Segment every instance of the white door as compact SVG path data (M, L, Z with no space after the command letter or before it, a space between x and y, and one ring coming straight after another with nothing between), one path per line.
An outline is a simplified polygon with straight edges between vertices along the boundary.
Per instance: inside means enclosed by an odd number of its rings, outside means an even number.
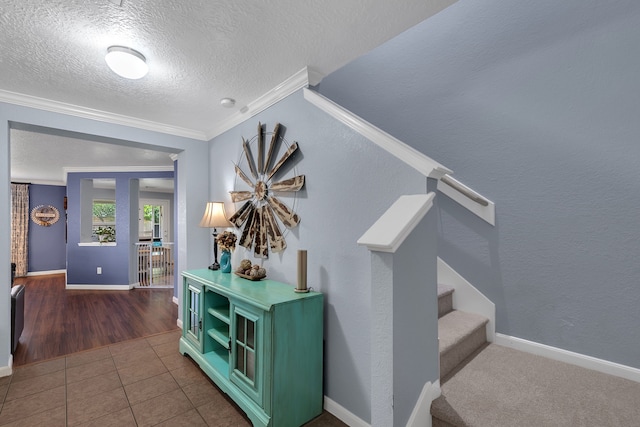
M168 200L140 199L139 204L139 238L142 240L153 240L159 238L164 242L171 242L170 229L169 225L171 220L171 213Z

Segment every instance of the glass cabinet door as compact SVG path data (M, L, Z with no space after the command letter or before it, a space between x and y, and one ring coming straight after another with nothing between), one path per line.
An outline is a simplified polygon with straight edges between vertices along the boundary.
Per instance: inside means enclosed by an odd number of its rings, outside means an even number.
M234 332L232 338L232 381L239 386L257 403L261 403L261 398L258 385L260 381L259 375L260 373L259 361L261 356L258 349L259 340L261 339L259 332L260 316L235 307L233 316L234 328Z
M202 334L201 305L201 289L187 282L187 287L185 297L185 301L184 332L185 336L200 347L202 351Z

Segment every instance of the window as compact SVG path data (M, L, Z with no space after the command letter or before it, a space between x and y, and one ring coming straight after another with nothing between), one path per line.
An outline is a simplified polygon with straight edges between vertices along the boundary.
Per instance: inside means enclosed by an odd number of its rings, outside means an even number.
M116 206L115 201L109 200L93 200L92 209L92 240L102 242L116 242Z
M114 246L116 242L116 183L115 179L111 178L89 179L80 179L80 244L97 243L109 243Z

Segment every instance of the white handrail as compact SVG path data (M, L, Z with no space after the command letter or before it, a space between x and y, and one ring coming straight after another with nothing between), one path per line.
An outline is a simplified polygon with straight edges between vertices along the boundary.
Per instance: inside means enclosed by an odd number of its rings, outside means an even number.
M444 175L452 172L452 171L410 146L387 133L316 92L305 88L304 91L304 96L306 100L376 144L405 163L409 165L421 173L425 176L438 179Z
M305 87L303 93L305 99L337 120L371 141L406 164L415 169L426 177L438 179L438 190L463 206L489 223L495 226L495 204L450 176L453 172L421 152L392 136L320 94Z

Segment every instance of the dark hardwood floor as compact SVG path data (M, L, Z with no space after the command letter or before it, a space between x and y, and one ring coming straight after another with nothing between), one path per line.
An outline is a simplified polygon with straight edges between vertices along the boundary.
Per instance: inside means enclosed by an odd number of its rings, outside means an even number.
M25 326L13 360L14 366L19 366L132 339L144 337L177 329L178 306L172 302L173 289L142 289L138 288L128 291L113 291L65 290L65 274L43 276L35 276L16 278L15 284L25 284Z

